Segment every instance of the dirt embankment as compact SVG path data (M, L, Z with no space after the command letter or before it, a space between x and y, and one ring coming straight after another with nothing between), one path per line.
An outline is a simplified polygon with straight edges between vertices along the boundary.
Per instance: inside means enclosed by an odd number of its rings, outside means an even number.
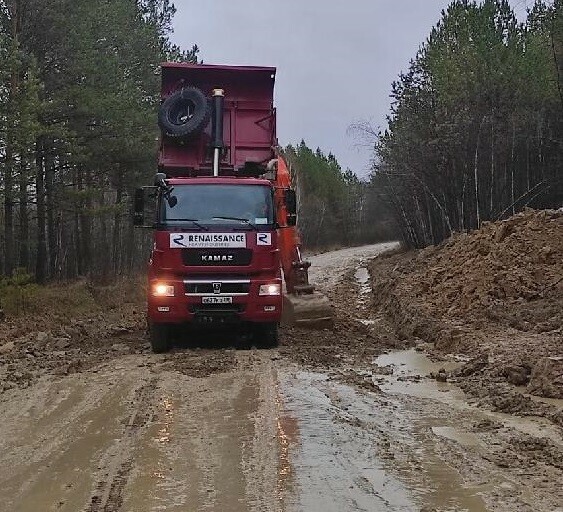
M467 234L458 234L439 246L402 254L392 254L375 260L371 266L374 308L385 315L400 338L415 342L432 342L438 354L461 354L467 360L460 370L438 378L456 379L468 391L501 410L532 414L544 405L532 400L527 394L550 398L563 398L563 211L538 211L528 210L504 221L486 224L480 230ZM563 424L563 419L557 416L556 421Z
M6 316L0 324L0 393L16 387L26 387L45 374L67 375L88 369L102 361L106 361L121 355L149 351L143 334L146 326L143 291L137 279L123 280L110 286L95 286L85 280L39 288L20 289L21 301L19 314Z

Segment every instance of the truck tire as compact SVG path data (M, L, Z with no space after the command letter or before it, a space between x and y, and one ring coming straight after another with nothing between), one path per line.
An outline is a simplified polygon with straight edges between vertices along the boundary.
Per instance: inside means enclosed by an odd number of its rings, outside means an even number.
M149 328L149 335L151 347L154 353L163 353L168 351L169 347L170 327L165 324L151 324Z
M258 323L254 325L253 332L253 337L256 345L266 348L273 348L278 346L279 339L278 324L274 322L267 323Z
M170 95L162 104L159 110L158 117L158 123L164 135L181 140L200 133L208 124L210 117L210 107L207 99L202 91L194 87L186 87Z

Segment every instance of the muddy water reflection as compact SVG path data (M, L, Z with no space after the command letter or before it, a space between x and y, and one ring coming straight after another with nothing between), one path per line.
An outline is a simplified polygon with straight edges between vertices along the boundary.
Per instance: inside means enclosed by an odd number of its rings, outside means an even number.
M164 414L164 418L162 424L162 426L158 432L158 441L161 443L167 443L171 441L170 427L174 420L174 411L175 409L173 400L168 396L162 398L160 406L163 410Z
M186 510L186 506L194 510L249 510L246 473L251 471L252 439L254 432L253 416L256 410L258 388L252 378L238 382L231 378L216 379L216 385L225 391L222 397L202 387L197 395L188 395L166 385L165 394L160 401L159 418L144 440L144 446L150 454L150 459L142 457L137 471L138 477L132 481L129 489L127 505L132 510ZM186 382L186 389L193 386Z
M456 361L448 361L434 362L421 352L411 349L381 355L374 360L374 378L381 389L387 393L408 395L412 397L432 399L444 403L458 411L465 411L473 414L476 421L485 418L499 422L522 433L534 436L548 438L559 446L563 446L563 438L561 430L548 420L544 418L534 417L520 417L508 414L480 409L470 403L462 390L453 384L426 378L429 374L443 368L447 371L453 370L461 364ZM390 375L381 375L379 369L383 367L390 367L394 372ZM445 427L438 419L438 423L432 423L431 427ZM465 435L459 428L456 435L459 439ZM442 434L447 431L439 430Z
M370 277L368 269L366 267L360 266L355 272L354 276L359 287L358 296L357 302L359 306L365 305L368 301L370 296L371 290Z
M376 445L377 432L360 429L353 423L353 416L340 407L341 400L353 401L356 405L363 403L361 398L353 397L354 391L349 388L332 383L322 374L299 372L292 375L286 375L280 378L287 410L299 420L299 448L293 459L296 477L297 495L289 505L289 510L316 512L363 510L371 511L382 510L418 510L408 491L402 483L385 470L384 464L378 457Z
M480 494L490 487L465 485L461 477L443 456L440 448L444 439L475 448L479 443L476 437L448 423L444 416L431 407L426 410L402 395L386 395L366 394L330 379L326 374L298 372L282 378L282 389L286 398L286 409L299 420L299 448L293 460L295 468L297 495L289 510L335 512L359 510L374 511L405 511L422 509L484 511L488 510Z
M278 476L276 494L281 511L286 509L285 505L289 499L293 496L294 470L292 461L299 439L299 428L297 420L288 414L278 416L277 421L277 437L279 449Z
M240 371L217 374L201 379L170 373L161 373L158 394L158 406L154 420L136 450L134 471L127 488L124 510L161 510L172 511L201 510L239 512L254 511L283 512L294 475L291 458L298 431L296 420L285 411L277 389L275 373L269 364L260 358L254 366L243 367ZM249 358L242 354L245 364Z

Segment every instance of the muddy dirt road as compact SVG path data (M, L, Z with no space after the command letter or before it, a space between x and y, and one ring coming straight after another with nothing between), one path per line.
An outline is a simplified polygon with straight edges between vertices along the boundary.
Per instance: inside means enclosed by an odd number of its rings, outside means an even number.
M13 345L5 345L0 357L0 419L0 510L8 512L65 511L69 512L150 511L488 511L563 511L563 439L561 427L544 418L523 418L482 409L453 385L427 378L429 374L457 364L455 357L435 363L421 352L397 343L369 308L370 292L367 259L392 246L384 244L313 256L313 279L339 307L335 332L316 332L285 329L278 350L237 349L240 340L228 335L214 339L210 349L200 337L164 355L151 354L140 325L112 329L102 342L92 340L81 347L71 338L51 338L48 351L32 348L54 335L47 332L29 336Z

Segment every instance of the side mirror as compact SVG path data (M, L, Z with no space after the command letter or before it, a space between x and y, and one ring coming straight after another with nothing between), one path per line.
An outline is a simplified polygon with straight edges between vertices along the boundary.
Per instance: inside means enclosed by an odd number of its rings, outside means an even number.
M297 199L295 190L291 189L287 189L284 194L284 198L287 214L287 226L295 226L297 222Z
M144 187L135 189L133 204L133 225L136 227L154 227L154 223L156 211L156 187ZM147 224L147 217L149 221Z
M167 177L165 173L160 173L160 172L155 174L155 185L157 186L161 184L167 185L165 183L166 177Z
M173 188L166 183L166 177L167 177L165 173L158 172L155 176L155 187L157 187L164 198L168 203L169 206L172 207L176 206L177 202L177 197L171 195Z

